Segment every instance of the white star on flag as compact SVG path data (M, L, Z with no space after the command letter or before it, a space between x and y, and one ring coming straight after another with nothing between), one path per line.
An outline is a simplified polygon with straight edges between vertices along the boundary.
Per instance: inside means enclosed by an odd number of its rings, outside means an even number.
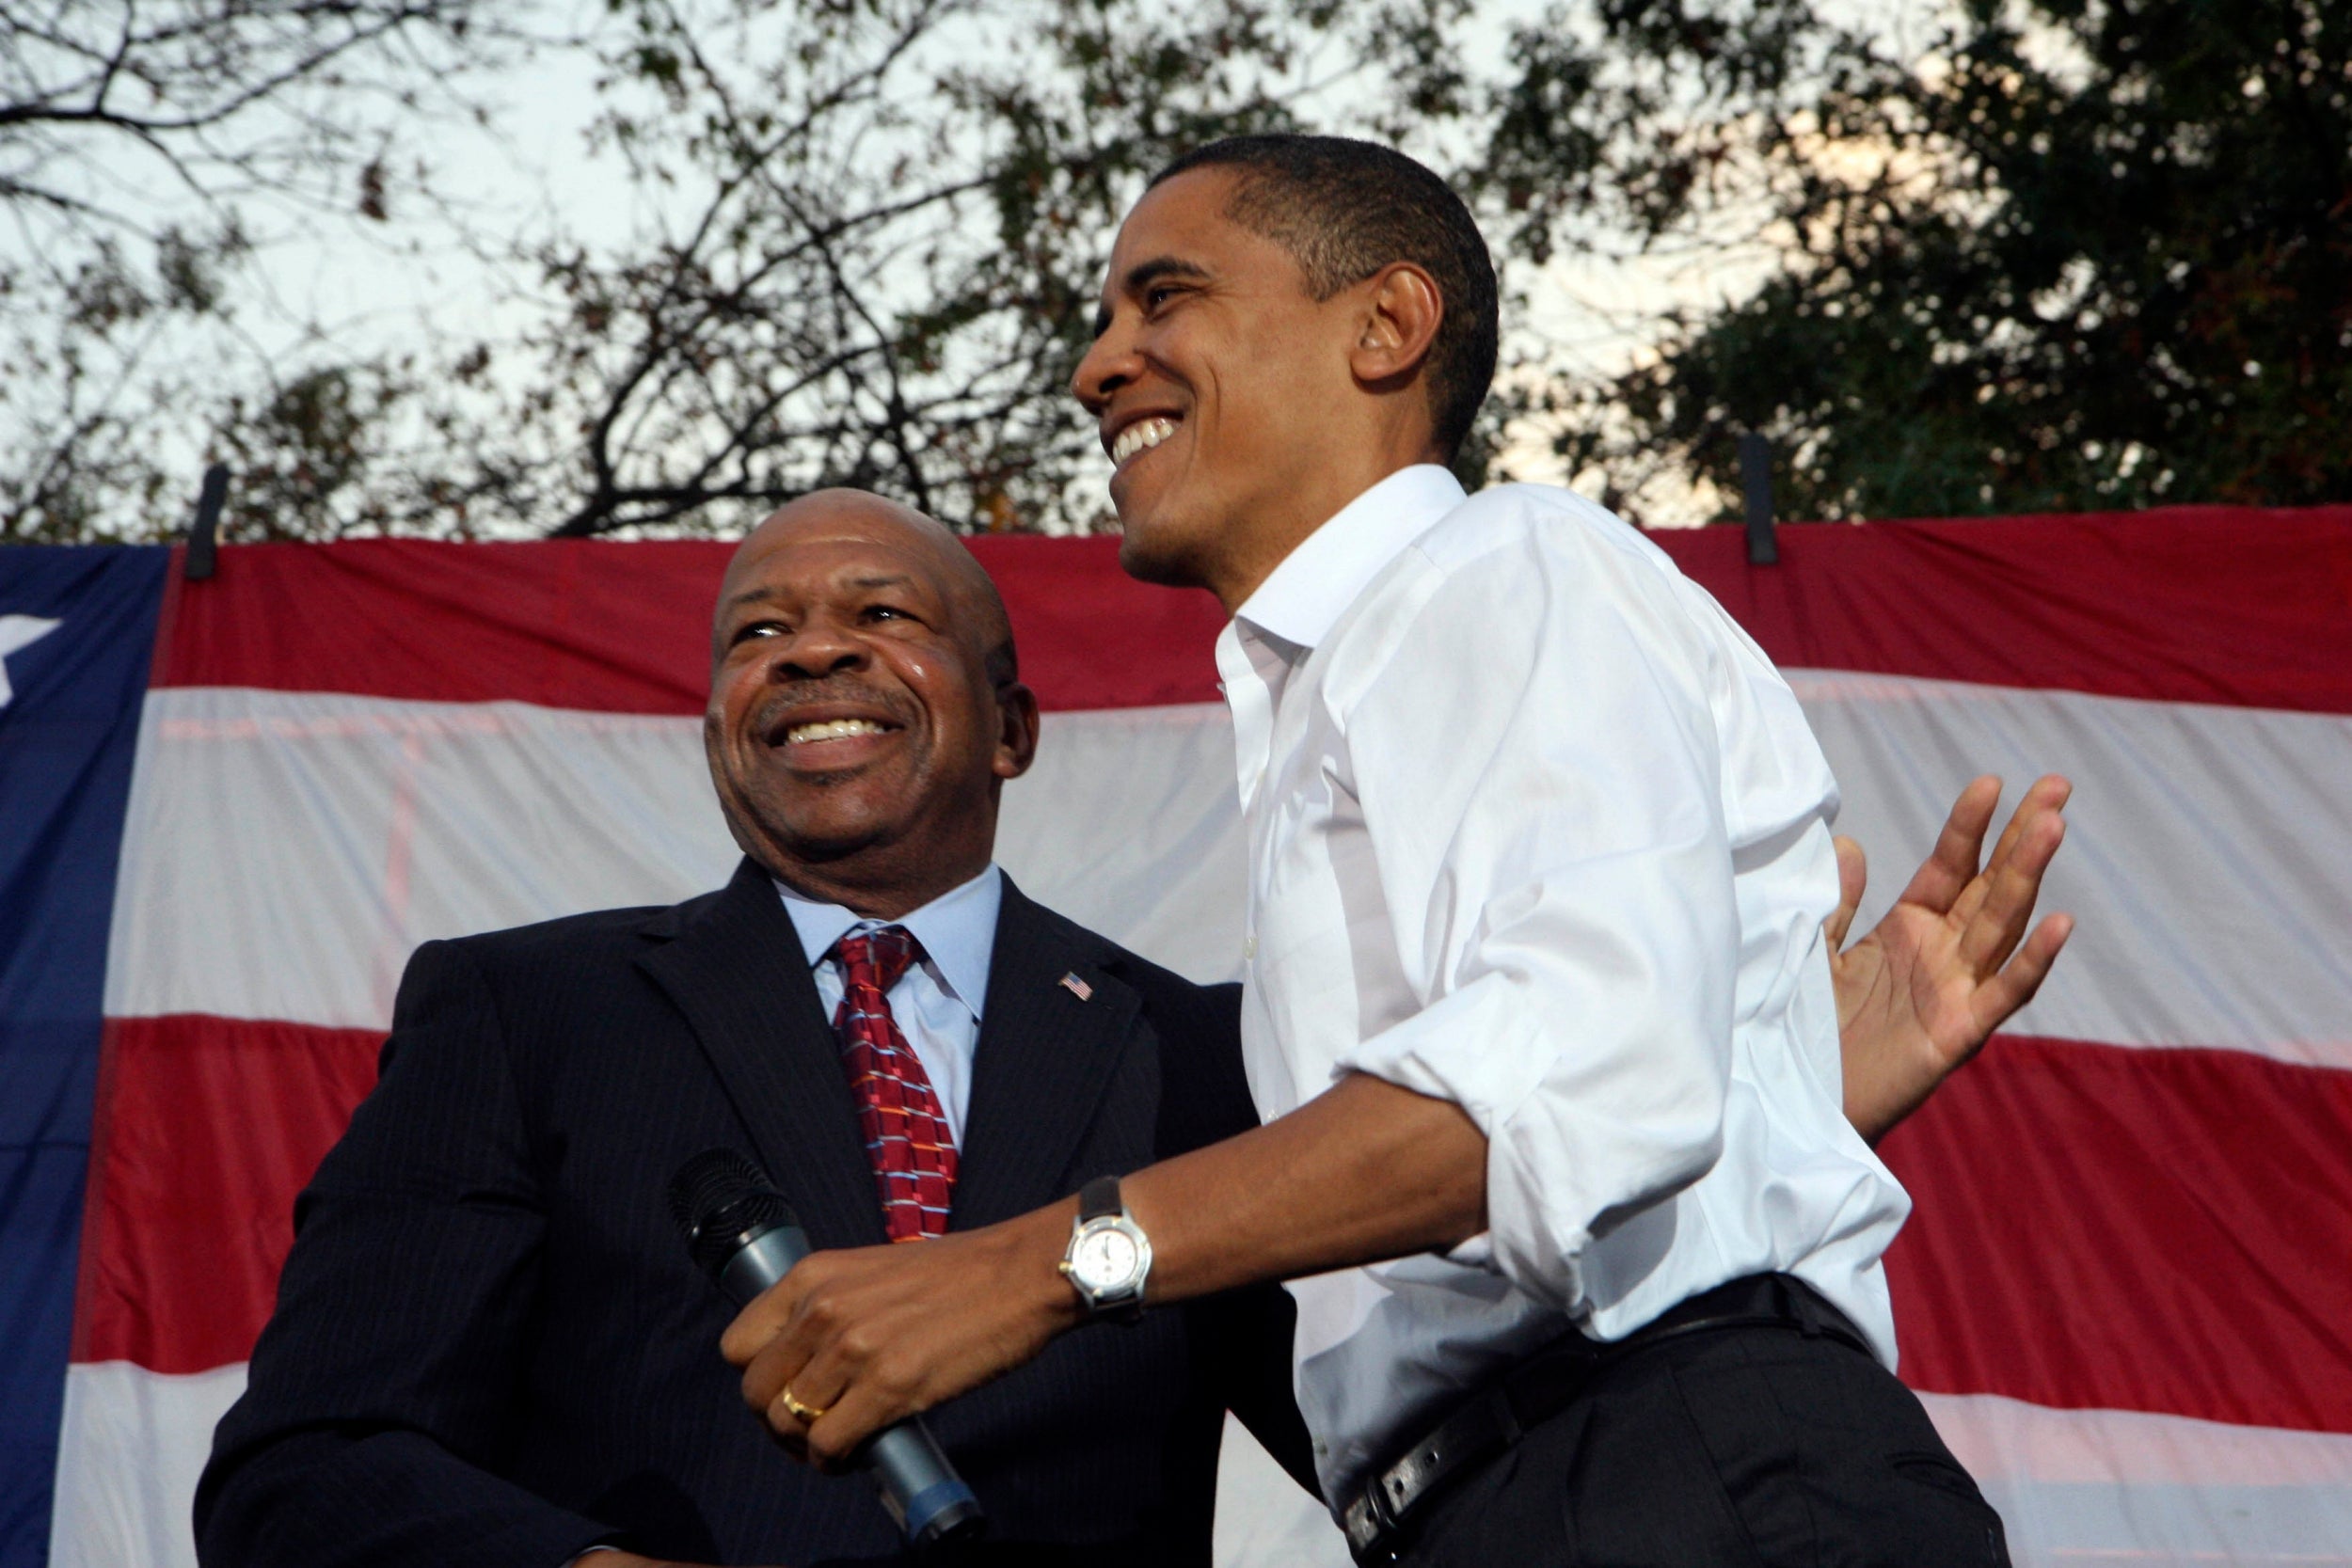
M21 614L0 614L0 708L5 708L11 700L12 690L7 675L6 657L46 635L61 624L58 620Z

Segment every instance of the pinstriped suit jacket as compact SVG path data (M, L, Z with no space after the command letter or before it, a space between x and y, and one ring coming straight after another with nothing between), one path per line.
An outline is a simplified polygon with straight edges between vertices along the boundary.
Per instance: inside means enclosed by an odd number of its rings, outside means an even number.
M747 861L726 889L670 909L609 911L421 947L404 978L377 1085L297 1204L297 1236L243 1398L222 1421L195 1507L200 1557L210 1566L555 1568L597 1541L695 1563L895 1561L900 1543L866 1481L821 1476L785 1456L748 1410L715 1344L733 1311L689 1262L664 1203L668 1177L694 1151L730 1144L755 1157L789 1198L819 1248L884 1241L873 1180L830 1026L768 876ZM1296 1475L1311 1473L1289 1386L1287 1297L1268 1289L1064 1335L1037 1362L933 1411L930 1424L989 1511L998 1561L1206 1564L1220 1413L1233 1407ZM1099 1173L1123 1172L1254 1125L1238 1051L1235 988L1198 988L1042 909L1007 883L950 1223L978 1227L1053 1201ZM1057 982L1073 970L1092 988L1087 1000Z

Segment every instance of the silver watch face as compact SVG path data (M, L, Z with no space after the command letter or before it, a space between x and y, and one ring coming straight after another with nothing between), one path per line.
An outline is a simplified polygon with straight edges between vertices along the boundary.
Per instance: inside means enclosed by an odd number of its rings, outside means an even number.
M1123 1227L1114 1224L1089 1227L1074 1243L1070 1260L1072 1273L1080 1285L1092 1293L1115 1291L1130 1284L1139 1272L1142 1253L1136 1238Z

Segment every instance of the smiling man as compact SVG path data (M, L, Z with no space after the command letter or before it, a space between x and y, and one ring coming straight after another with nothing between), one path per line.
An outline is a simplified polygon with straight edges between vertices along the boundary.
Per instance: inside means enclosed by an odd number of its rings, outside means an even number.
M278 1304L198 1493L199 1557L239 1568L557 1568L589 1549L591 1568L650 1560L811 1564L900 1560L900 1544L866 1483L793 1464L743 1405L740 1380L716 1352L730 1311L686 1258L661 1194L681 1161L715 1145L754 1154L789 1196L817 1243L849 1257L998 1248L1012 1220L1104 1173L1128 1171L1255 1125L1243 1071L1235 987L1196 988L1034 905L990 863L998 790L1028 766L1038 725L996 596L966 551L935 523L871 496L829 491L792 504L755 530L731 563L714 619L706 752L723 811L747 858L727 888L672 908L612 911L421 947L404 979L379 1084L304 1195ZM994 1522L999 1561L1206 1565L1221 1409L1232 1408L1306 1481L1313 1467L1290 1393L1290 1305L1265 1287L1062 1338L1033 1364L940 1407L931 1424ZM1994 804L1982 783L1963 797L1936 856L1841 974L1858 1118L1876 1132L1929 1090L2019 999L1973 951L2012 942L2039 876L2013 823L1981 878L1976 861ZM893 1140L882 1121L920 1119L922 1136ZM980 1322L990 1302L957 1301L946 1314Z
M727 888L672 908L610 911L421 947L403 980L379 1082L303 1195L277 1310L252 1355L248 1391L222 1421L196 1504L201 1560L242 1568L558 1568L595 1547L592 1562L839 1563L900 1560L904 1544L864 1478L821 1476L788 1457L749 1414L716 1344L733 1311L690 1260L663 1196L673 1172L702 1149L733 1147L762 1164L820 1248L917 1242L1022 1214L1103 1171L1130 1169L1255 1125L1239 1060L1233 989L1200 989L1035 905L992 863L999 789L1029 767L1039 726L999 599L974 559L938 523L866 494L827 491L787 506L747 538L727 571L715 616L705 748L723 813L746 859ZM931 1425L991 1518L993 1562L1206 1565L1217 1447L1229 1407L1302 1475L1306 1445L1287 1386L1288 1302L1267 1289L1064 1339L1033 1365L934 1414Z
M1234 616L1219 644L1250 851L1243 1045L1263 1128L1130 1175L1115 1189L898 1257L877 1251L816 1258L739 1317L725 1339L751 1402L787 1439L835 1463L878 1424L983 1383L1104 1313L1283 1278L1299 1303L1295 1381L1326 1497L1363 1561L1983 1564L2006 1560L1998 1522L1893 1372L1894 1327L1881 1259L1909 1200L1839 1111L1837 961L1822 926L1840 897L1835 784L1788 686L1722 611L1630 528L1565 490L1512 485L1468 498L1445 467L1471 424L1496 362L1496 281L1474 224L1442 181L1390 150L1327 137L1273 136L1215 144L1164 170L1123 225L1077 392L1103 429L1129 570L1151 580L1209 587ZM1994 933L1955 939L1977 1004L2029 995L2068 931L2057 917L2031 935L2012 895ZM2005 875L2033 879L2058 847L2063 780L2027 793Z

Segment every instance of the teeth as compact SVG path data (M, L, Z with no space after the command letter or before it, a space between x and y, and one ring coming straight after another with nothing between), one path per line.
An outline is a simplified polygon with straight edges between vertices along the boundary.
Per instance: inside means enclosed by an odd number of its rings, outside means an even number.
M1165 417L1156 417L1138 421L1123 430L1114 443L1111 455L1115 465L1122 465L1134 455L1157 445L1174 434L1178 421Z
M798 743L840 737L856 735L883 733L883 726L876 722L860 719L850 719L824 721L815 721L793 726L787 733L787 743Z

